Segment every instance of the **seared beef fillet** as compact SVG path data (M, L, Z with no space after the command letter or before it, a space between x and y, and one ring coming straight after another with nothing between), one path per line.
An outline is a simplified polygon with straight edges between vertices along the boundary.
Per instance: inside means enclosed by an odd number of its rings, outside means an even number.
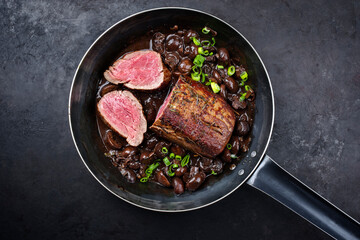
M109 69L104 72L104 77L110 82L117 84L123 84L127 87L131 89L144 90L151 90L159 88L166 85L170 81L171 77L171 73L164 65L161 58L160 54L154 51L148 50L143 50L141 51L136 51L125 55L121 58L116 61Z
M144 116L142 106L132 93L128 91L113 91L104 95L100 100L97 105L98 114L107 125L120 135L126 138L127 142L132 146L138 146L143 140L143 135L146 131L147 127L147 123Z
M214 157L222 152L229 140L233 131L235 123L235 116L233 111L223 98L209 91L203 84L180 77L178 81L161 107L154 123L150 128L159 135L167 139L193 151L203 156Z

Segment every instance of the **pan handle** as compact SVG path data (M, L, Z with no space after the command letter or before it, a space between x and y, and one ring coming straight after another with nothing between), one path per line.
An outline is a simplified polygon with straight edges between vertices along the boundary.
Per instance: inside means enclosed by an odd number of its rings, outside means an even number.
M248 179L247 184L263 192L281 203L329 235L337 239L360 239L360 224L355 220L315 192L278 165L270 157L266 155L251 177Z

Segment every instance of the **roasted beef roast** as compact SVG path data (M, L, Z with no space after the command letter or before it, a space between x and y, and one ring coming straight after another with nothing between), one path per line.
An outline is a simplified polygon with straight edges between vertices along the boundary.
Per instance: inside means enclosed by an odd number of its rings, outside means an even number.
M155 122L150 128L159 135L188 149L203 156L210 157L214 157L223 151L230 138L234 128L235 122L235 116L233 110L222 97L211 92L202 84L182 77L181 76L159 110Z

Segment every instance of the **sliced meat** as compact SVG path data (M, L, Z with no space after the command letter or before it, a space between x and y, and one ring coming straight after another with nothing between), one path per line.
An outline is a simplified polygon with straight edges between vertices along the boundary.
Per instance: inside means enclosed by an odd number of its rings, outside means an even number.
M214 157L222 152L229 140L233 131L235 123L235 115L231 108L222 97L211 92L202 84L197 82L180 77L179 79L159 110L154 124L150 127L155 133L192 151L204 156L210 157Z
M139 102L131 92L124 90L126 91L113 91L106 94L101 98L97 105L98 114L108 126L120 135L124 137L131 146L138 146L143 140L143 135L146 131L147 127L147 123L144 116L142 107Z
M131 89L144 90L150 90L157 89L161 87L166 85L171 79L171 74L169 70L165 67L162 61L160 54L154 51L148 50L142 50L140 51L136 51L125 55L121 58L116 61L109 69L104 72L105 79L112 83L117 84L123 84L127 87Z

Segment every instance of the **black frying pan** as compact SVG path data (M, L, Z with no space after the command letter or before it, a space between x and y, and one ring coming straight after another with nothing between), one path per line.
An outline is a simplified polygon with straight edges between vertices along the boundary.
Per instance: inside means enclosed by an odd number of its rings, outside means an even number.
M196 10L181 8L159 8L138 13L120 21L103 33L93 44L86 53L79 65L73 80L69 102L69 114L70 126L77 149L84 163L95 178L109 191L123 200L140 207L152 210L168 212L175 212L193 210L209 205L227 196L245 183L257 188L280 202L330 235L339 239L360 239L360 224L296 179L279 166L265 153L271 137L274 119L274 99L270 80L263 62L249 42L235 29L223 21L211 15ZM252 133L253 139L248 154L233 171L226 172L215 178L208 179L202 188L193 193L187 192L179 196L175 196L172 189L164 188L156 184L128 183L104 156L100 137L97 131L95 115L95 101L97 84L105 69L111 64L130 41L142 35L152 29L162 27L170 27L176 24L183 28L188 27L199 29L206 25L218 31L217 42L225 45L234 51L241 50L241 54L245 55L249 71L255 80L256 100L256 115Z

